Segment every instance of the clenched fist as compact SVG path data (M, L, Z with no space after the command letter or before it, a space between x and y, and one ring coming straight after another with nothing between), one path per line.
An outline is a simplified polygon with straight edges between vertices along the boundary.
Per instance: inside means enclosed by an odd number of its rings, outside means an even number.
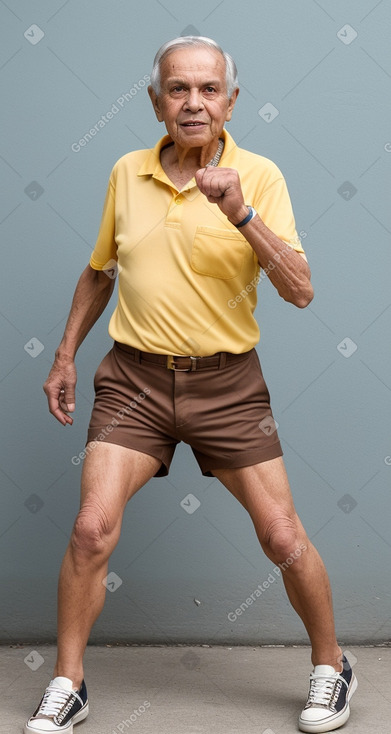
M195 177L198 188L205 195L209 202L217 204L222 212L226 215L230 222L235 225L247 216L248 212L248 208L244 202L239 175L235 169L210 166L197 170Z

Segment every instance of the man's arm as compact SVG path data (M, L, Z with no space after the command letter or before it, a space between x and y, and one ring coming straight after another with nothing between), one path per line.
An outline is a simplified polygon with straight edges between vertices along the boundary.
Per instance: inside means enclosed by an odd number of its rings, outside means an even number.
M305 255L296 251L277 237L264 223L258 214L240 229L242 233L256 253L260 265L264 270L282 298L300 308L304 308L312 301L314 293L310 280L311 272ZM248 207L245 205L241 215L243 220L248 215ZM240 220L230 220L232 224L238 223Z
M307 306L313 298L313 289L310 281L311 273L306 259L286 244L269 229L258 215L239 229L254 250L262 267L282 298L300 308ZM207 167L196 172L196 180L198 187L211 203L216 203L232 224L236 225L248 215L249 211L244 202L238 171L232 169Z
M107 305L114 287L114 279L109 278L105 272L94 270L89 264L82 273L76 287L71 307L63 337L55 354L55 360L43 388L48 398L49 410L62 425L73 424L73 419L67 414L75 409L75 389L77 378L75 363L75 355L80 345Z

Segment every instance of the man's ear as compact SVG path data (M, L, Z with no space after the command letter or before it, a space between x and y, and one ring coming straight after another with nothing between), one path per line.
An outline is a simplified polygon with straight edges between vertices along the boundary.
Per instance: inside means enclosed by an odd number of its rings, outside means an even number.
M151 85L149 85L148 88L148 93L152 102L153 107L158 121L160 122L164 120L161 113L159 104L158 97L153 89Z
M239 88L235 88L233 92L229 101L229 103L226 115L226 122L230 121L235 104L239 93Z

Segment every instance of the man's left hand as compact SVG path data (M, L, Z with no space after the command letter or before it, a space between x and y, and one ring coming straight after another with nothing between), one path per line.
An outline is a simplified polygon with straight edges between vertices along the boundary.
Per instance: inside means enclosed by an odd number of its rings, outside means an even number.
M236 224L246 217L248 213L248 207L245 205L238 172L234 169L228 168L217 168L212 166L208 166L197 171L195 175L196 182L199 189L206 197L210 203L216 203L232 224Z

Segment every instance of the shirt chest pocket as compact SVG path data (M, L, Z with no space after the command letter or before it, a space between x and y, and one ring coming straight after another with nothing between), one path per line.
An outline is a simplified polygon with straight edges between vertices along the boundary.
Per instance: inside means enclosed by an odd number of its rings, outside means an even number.
M249 250L250 246L242 235L235 231L203 226L198 226L196 230L192 244L191 261L191 266L194 271L200 274L227 280L238 276L243 266L245 258L249 256Z

